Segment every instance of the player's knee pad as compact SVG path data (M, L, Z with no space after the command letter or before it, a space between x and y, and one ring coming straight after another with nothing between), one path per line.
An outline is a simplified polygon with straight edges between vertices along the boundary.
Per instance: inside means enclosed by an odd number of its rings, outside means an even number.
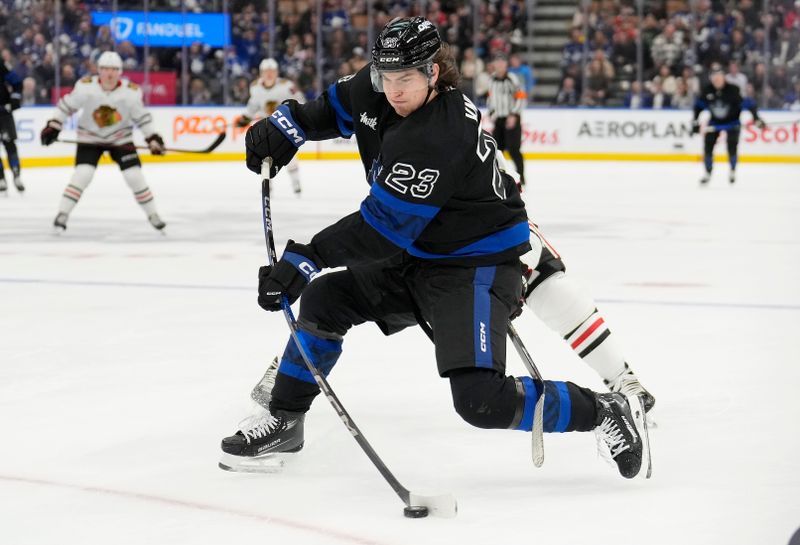
M549 327L564 336L575 329L589 316L594 312L596 305L592 298L587 294L563 272L557 271L549 276L536 287L526 299L527 306Z
M92 179L97 168L88 164L77 164L70 181L70 185L74 186L82 191L88 186Z
M300 309L298 321L305 328L319 335L341 337L354 325L363 321L355 318L352 294L356 287L349 271L341 271L318 276L310 283L303 292L300 302Z
M465 368L451 372L449 376L454 407L461 418L471 425L479 428L490 429L505 429L509 427L514 419L520 399L515 379L511 377L507 377L494 369L478 368Z

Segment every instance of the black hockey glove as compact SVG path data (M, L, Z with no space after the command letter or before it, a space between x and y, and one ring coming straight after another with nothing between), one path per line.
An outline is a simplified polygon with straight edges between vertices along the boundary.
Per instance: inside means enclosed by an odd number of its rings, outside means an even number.
M163 138L157 133L153 133L153 134L145 139L146 143L147 143L151 153L154 155L163 155L165 151Z
M275 176L281 168L289 163L296 153L299 146L305 142L305 134L293 118L288 106L282 104L270 117L258 121L248 129L245 140L246 150L246 166L253 172L260 173L262 164L265 158L272 157L272 162L271 176Z
M754 122L755 126L759 129L763 129L767 126L765 122L760 118L758 118L754 120Z
M243 115L237 119L234 125L238 128L242 128L246 127L252 122L252 118L246 115Z
M514 320L522 314L527 298L533 290L531 286L531 278L534 271L526 264L520 261L520 269L522 276L522 291L520 297L517 302L517 306L513 310L509 319Z
M699 134L700 130L700 126L699 122L696 120L692 122L691 134L693 135L695 134Z
M56 120L49 120L46 125L41 132L40 137L42 145L46 146L50 145L57 140L59 134L62 128L62 123Z
M275 266L262 266L259 270L258 304L264 309L270 311L281 311L281 299L285 296L290 304L294 303L299 297L309 282L320 272L320 268L315 261L320 261L311 247L290 240L282 257Z

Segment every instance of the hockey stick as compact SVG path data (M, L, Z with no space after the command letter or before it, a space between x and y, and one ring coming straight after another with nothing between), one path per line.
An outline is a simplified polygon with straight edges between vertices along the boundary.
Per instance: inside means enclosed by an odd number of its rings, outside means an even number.
M532 459L535 467L542 467L544 460L543 427L543 416L545 397L545 384L543 378L530 355L510 320L508 323L508 334L519 355L531 376L541 385L541 393L535 405L532 432Z
M425 507L431 514L443 517L454 517L457 512L457 504L455 498L450 494L427 496L412 493L401 484L380 458L345 409L323 375L321 375L309 358L308 353L297 332L297 325L290 305L284 295L280 302L292 337L302 357L307 368L320 388L358 444L370 460L408 508L407 513L420 513L419 507ZM271 216L270 185L271 158L267 158L262 165L262 212L264 231L268 253L268 261L271 266L275 266L277 259L273 235L273 228Z
M216 149L226 138L226 132L221 132L209 146L203 149L198 150L166 147L162 149L166 152L202 154L210 153ZM77 140L65 139L59 139L55 141L61 143L95 145L111 148L129 149L150 150L149 146L145 145L136 145L132 144L114 145L95 144L87 142L81 142Z

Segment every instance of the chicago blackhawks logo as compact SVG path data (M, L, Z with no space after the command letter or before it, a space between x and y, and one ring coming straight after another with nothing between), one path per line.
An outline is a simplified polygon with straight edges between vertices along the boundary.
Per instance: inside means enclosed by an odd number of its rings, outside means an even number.
M112 107L106 105L102 105L93 112L92 116L97 126L101 128L105 128L120 122L123 119L120 113Z

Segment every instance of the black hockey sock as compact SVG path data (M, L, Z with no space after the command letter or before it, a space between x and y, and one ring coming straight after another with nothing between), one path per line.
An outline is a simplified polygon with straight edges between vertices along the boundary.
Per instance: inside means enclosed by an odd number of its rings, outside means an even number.
M590 431L594 429L597 418L596 395L592 390L578 386L570 382L566 382L571 404L571 415L570 422L565 431Z

